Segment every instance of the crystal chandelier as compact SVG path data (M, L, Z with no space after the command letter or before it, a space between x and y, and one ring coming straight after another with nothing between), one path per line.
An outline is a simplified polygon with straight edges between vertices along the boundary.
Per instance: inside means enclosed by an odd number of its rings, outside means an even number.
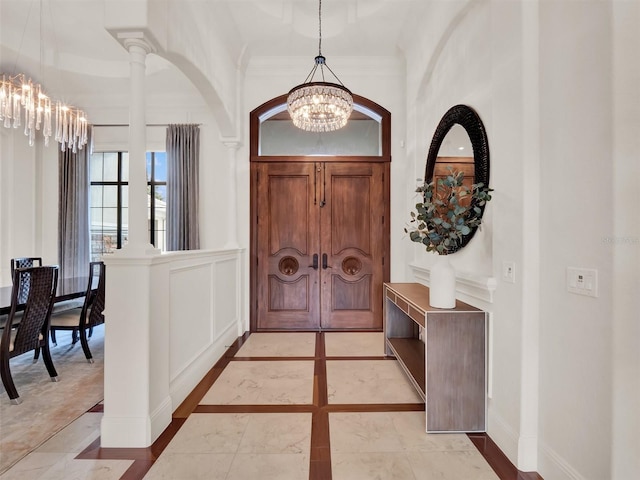
M75 153L87 143L87 120L84 111L50 99L44 92L41 85L33 82L29 77L28 81L23 73L11 77L3 73L0 88L0 120L6 128L18 128L24 122L24 132L27 137L30 146L34 145L36 131L41 129L45 146L49 144L49 139L53 133L55 141L59 142L61 151L65 151L68 147ZM55 121L55 132L52 131L52 115Z
M301 129L312 132L325 132L337 130L345 126L353 109L353 99L350 90L346 88L326 63L326 59L321 52L321 8L322 0L319 0L319 43L318 54L315 58L315 63L311 71L303 83L295 87L288 92L287 107L294 125ZM339 83L325 82L324 67L328 70ZM316 72L320 66L322 81L313 81Z

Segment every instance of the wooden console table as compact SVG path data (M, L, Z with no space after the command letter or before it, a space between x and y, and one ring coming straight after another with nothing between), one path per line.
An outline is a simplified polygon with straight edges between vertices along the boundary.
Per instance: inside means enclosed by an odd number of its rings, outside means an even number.
M427 432L486 432L486 312L459 301L453 309L437 309L429 306L429 288L417 283L384 283L384 317L385 351L387 355L394 355L425 402Z

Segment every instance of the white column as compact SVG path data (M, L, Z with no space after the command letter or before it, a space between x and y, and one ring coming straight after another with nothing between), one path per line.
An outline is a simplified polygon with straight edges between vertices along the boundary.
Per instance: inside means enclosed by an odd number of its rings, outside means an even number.
M524 154L523 169L523 218L523 254L521 279L522 293L521 374L520 409L520 428L519 432L517 466L521 471L535 471L538 467L538 453L540 449L538 426L539 422L540 316L541 295L540 290L540 266L541 262L540 239L540 202L541 194L540 113L539 56L539 6L536 1L522 4L523 97L527 100L523 103L523 150Z
M106 267L105 350L104 381L104 413L101 424L101 446L131 448L150 446L171 421L172 406L169 394L169 368L167 351L169 330L167 318L154 310L154 293L158 291L157 279L161 278L154 268L154 260L159 252L149 243L148 231L146 163L145 78L145 57L153 49L140 33L132 32L119 37L129 52L131 72L130 94L129 175L129 231L128 244L114 254L103 256Z
M227 147L229 166L229 185L228 198L231 199L228 211L228 221L227 225L228 239L225 248L238 248L238 236L237 219L238 215L237 178L237 158L236 153L241 143L236 140L223 140L223 144Z
M167 286L158 283L169 279L168 272L160 272L162 265L154 267L154 259L160 259L160 255L135 258L122 255L105 255L104 259L106 267L105 350L104 377L104 412L101 424L101 447L141 448L150 446L170 423L173 407L169 392L169 324L167 311L158 312L154 294L166 297Z
M130 66L129 135L129 175L128 242L123 248L123 254L135 256L160 253L149 243L148 221L149 220L147 194L146 157L146 109L145 66L146 56L153 51L152 46L142 38L124 38L124 45L129 52Z

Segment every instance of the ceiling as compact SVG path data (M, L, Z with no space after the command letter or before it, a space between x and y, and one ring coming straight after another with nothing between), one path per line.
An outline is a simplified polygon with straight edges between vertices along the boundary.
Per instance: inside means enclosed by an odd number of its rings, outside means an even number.
M45 85L58 90L68 90L89 94L93 91L105 93L114 82L129 77L128 53L104 28L104 2L114 0L0 0L0 71L4 73L24 72ZM206 8L212 25L222 30L229 51L242 58L245 64L253 58L264 56L310 56L310 63L318 51L318 0L165 0L184 9L197 3L199 9ZM432 0L323 0L322 5L322 53L330 60L336 56L401 56L407 40L404 35L418 26ZM179 78L181 74L164 60L156 56L149 56L147 62L147 76L152 79L151 91Z
M332 55L351 56L379 56L396 55L403 40L403 33L416 19L416 13L423 13L428 0L323 0L322 5L322 27L323 53L328 57ZM318 0L279 0L233 1L215 1L226 6L239 34L239 40L252 56L271 55L314 55L318 48L319 26Z

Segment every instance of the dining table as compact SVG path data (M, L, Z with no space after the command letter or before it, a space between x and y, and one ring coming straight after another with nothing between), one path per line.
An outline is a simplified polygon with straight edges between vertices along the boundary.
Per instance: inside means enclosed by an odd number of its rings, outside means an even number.
M59 278L56 291L56 295L53 302L56 303L81 297L85 295L89 278L88 276L75 277ZM11 307L12 286L0 287L0 315L9 314ZM18 305L17 309L21 310L24 306Z

